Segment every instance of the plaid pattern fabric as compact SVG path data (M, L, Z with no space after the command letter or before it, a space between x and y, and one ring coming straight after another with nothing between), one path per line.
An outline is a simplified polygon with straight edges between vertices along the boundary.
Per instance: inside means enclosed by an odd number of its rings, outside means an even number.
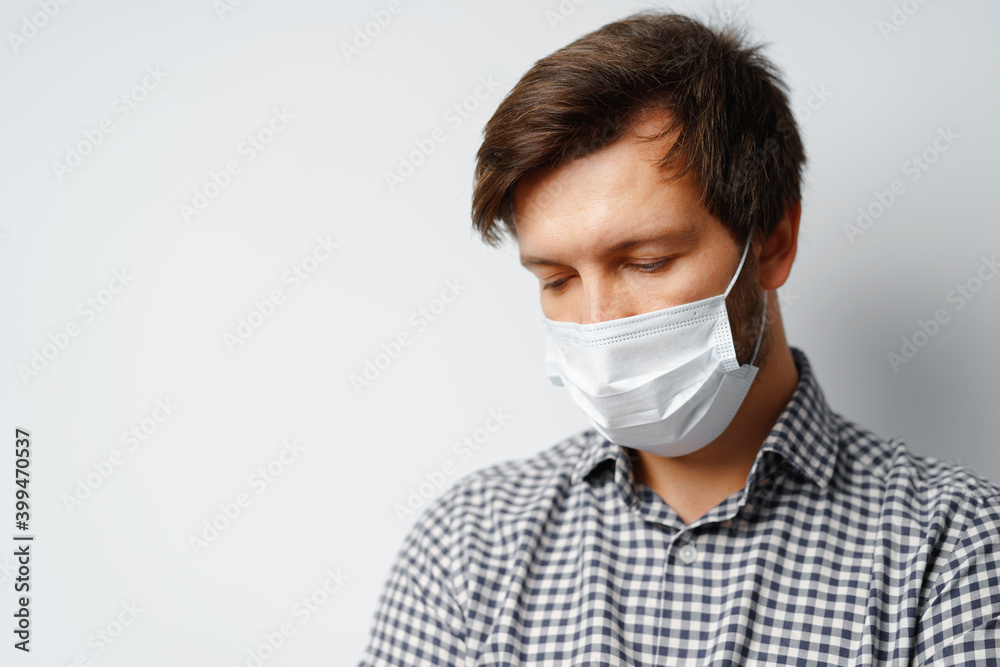
M629 451L586 430L531 457L503 462L466 475L430 504L405 538L383 588L361 667L436 665L628 666L697 665L998 665L1000 648L1000 487L955 464L913 454L901 441L882 439L830 411L803 352L792 349L801 376L796 391L760 449L743 488L688 526L647 486L635 483Z

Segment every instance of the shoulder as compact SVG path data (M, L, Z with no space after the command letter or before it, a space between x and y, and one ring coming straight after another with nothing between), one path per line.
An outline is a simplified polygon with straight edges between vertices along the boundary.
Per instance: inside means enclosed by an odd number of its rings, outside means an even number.
M873 546L877 552L897 560L903 568L921 571L925 586L939 596L949 581L959 586L957 574L965 572L970 581L977 577L973 573L983 568L989 571L985 578L996 577L1000 561L1000 485L959 463L915 453L899 438L885 439L839 416L839 448L835 487L856 517L872 531Z
M509 542L508 537L521 535L521 527L544 520L553 507L570 491L572 473L595 440L595 432L588 429L570 436L530 456L509 459L466 473L439 495L431 500L416 519L409 535L411 542L431 538L436 542L446 540L456 552L477 543Z
M887 592L908 590L904 585L907 580L919 589L917 593L921 651L929 650L975 628L985 629L1000 610L997 582L1000 578L1000 485L959 463L916 453L899 438L886 439L834 413L832 421L837 432L837 459L832 486L836 504L851 515L856 532L863 533L872 559L874 575Z
M1000 484L959 463L916 453L900 438L885 438L835 413L834 420L839 430L838 441L840 453L837 468L842 477L856 484L875 489L885 500L917 505L927 505L962 501L977 505L995 504L1000 501Z
M530 456L508 459L470 472L459 478L443 493L440 501L449 508L456 511L488 507L494 512L516 514L530 510L568 487L573 471L593 441L594 431L585 429Z

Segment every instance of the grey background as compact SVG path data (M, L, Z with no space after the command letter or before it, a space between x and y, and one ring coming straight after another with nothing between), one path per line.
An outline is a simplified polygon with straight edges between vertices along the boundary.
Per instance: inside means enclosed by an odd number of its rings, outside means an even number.
M361 653L382 581L411 520L396 511L439 471L435 495L464 474L504 459L530 455L588 425L566 395L546 379L536 279L517 265L515 248L488 249L470 232L472 161L484 124L504 94L534 61L592 29L655 3L587 2L400 2L401 11L349 63L340 47L389 3L247 0L221 15L212 0L163 3L72 0L16 49L9 37L41 10L38 2L15 0L0 10L4 138L0 206L0 326L2 433L25 427L33 436L34 640L31 656L16 654L16 665L66 665L82 655L96 665L240 664L285 622L295 629L266 665L349 664ZM993 479L1000 479L996 432L1000 280L990 281L959 311L947 296L1000 249L995 205L996 177L1000 5L992 2L896 3L898 31L879 30L894 14L893 2L812 3L745 0L732 3L674 3L674 9L745 20L789 82L808 154L799 256L782 297L790 342L807 351L833 408L883 435L902 437L915 452L958 461ZM230 351L223 338L274 288L286 298L247 341ZM234 158L242 171L188 224L178 209ZM844 228L898 178L907 190L852 244ZM887 357L942 307L951 318L896 372ZM371 385L356 393L349 379L403 332L413 337ZM446 139L393 191L384 176L438 127ZM297 290L281 276L312 251L322 234L340 246ZM61 181L52 167L106 117L114 129ZM241 141L265 127L277 107L295 116L252 162L240 152ZM17 371L72 321L81 330L27 383ZM197 554L189 541L243 492L252 502ZM168 75L124 119L115 115L113 104L157 65ZM142 425L165 397L179 407L133 452L121 440L123 432ZM90 322L77 309L123 268L134 277ZM931 147L942 127L959 136L915 182L904 170L907 160ZM258 494L251 476L278 456L289 438L304 449ZM450 279L465 289L422 331L409 318L434 302ZM511 417L471 455L460 455L453 443L475 435L497 408ZM118 450L121 464L71 511L65 500ZM94 639L133 600L144 610L109 646ZM295 605L323 587L330 569L344 580L306 620ZM13 612L12 557L0 556L0 614ZM469 116L456 126L444 114L465 102ZM480 100L473 97L482 77L500 83ZM13 514L12 481L1 511ZM2 463L13 478L13 455Z

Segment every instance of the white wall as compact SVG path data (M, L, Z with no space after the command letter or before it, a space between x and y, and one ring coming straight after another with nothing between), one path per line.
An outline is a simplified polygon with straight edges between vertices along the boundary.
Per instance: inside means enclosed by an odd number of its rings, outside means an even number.
M384 575L408 525L393 510L434 471L451 462L446 485L475 468L536 452L588 425L569 399L545 379L537 286L511 252L488 249L472 234L469 216L473 160L483 125L504 94L534 61L592 29L652 4L603 1L409 2L351 63L340 50L388 2L245 1L220 17L213 0L69 2L22 44L10 41L39 10L38 0L10 0L0 12L4 138L0 206L1 406L5 477L12 478L14 428L32 434L33 651L16 664L66 665L81 655L99 665L246 664L262 637L288 622L295 632L267 665L352 664L361 652ZM791 86L808 153L800 253L785 293L790 340L809 354L833 408L887 436L900 435L918 452L959 461L1000 480L996 432L1000 280L988 282L960 309L947 295L1000 250L995 197L1000 7L994 2L902 3L919 10L886 36L877 23L892 20L892 1L815 3L747 0L716 8L748 20ZM949 318L916 356L894 371L886 357L941 308ZM906 191L852 243L843 229L896 178ZM393 191L383 175L439 127L446 140ZM366 389L357 394L349 379L402 332L412 341ZM232 159L239 170L203 211L185 221L178 209ZM246 341L230 350L223 338L276 288L284 299ZM238 496L249 501L232 524L196 554L188 539ZM482 425L493 408L511 417L471 458L456 454L453 443ZM61 180L52 165L104 120L113 130ZM17 369L72 323L79 327L36 376L23 380ZM298 287L284 274L314 251L319 236L340 246ZM959 136L916 181L905 162L930 147L943 127ZM411 316L439 296L449 280L465 286L435 321L420 329ZM241 143L267 126L277 108L293 116L254 159ZM134 601L144 610L109 647L92 634L116 621L122 604ZM153 416L158 398L178 407L133 449L121 435ZM306 616L297 601L321 589L329 569L348 577L326 603ZM459 125L444 114L476 92L482 78L498 83ZM0 556L0 613L14 613L12 558ZM254 473L279 455L286 439L302 448L269 483ZM142 83L147 67L166 73L146 89L126 118L119 97ZM113 471L70 510L65 501L95 468ZM102 292L123 268L132 277L118 293ZM77 306L88 298L109 298L99 314ZM13 514L12 485L0 511Z

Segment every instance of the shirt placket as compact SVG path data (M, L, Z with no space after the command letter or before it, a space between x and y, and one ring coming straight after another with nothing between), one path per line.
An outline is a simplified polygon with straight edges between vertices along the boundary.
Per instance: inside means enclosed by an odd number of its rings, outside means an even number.
M672 531L662 565L660 622L656 654L657 664L665 664L672 659L689 659L710 648L707 644L712 639L701 624L703 618L712 618L713 614L705 587L713 584L704 564L709 540L717 540L716 549L722 549L721 541L738 538L738 533L747 529L776 488L782 473L771 465L760 469L765 476L756 481L752 475L750 485L737 497L731 497L689 525L685 525L671 508L648 487L640 485L633 510L647 520L661 525L664 530ZM745 494L746 500L739 499Z

